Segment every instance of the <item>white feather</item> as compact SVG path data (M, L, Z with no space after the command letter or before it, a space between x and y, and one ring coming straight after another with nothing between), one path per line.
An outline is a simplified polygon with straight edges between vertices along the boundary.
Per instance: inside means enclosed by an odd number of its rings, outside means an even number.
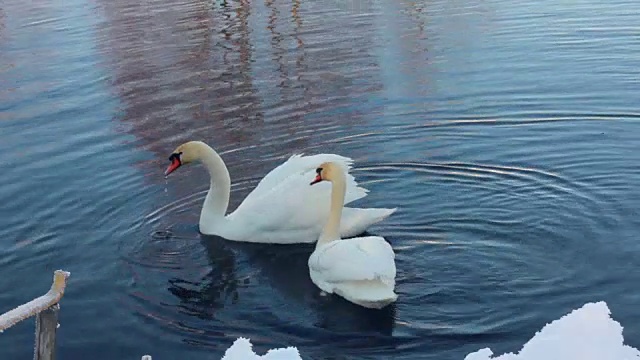
M330 202L331 184L323 182L311 186L310 182L315 178L315 170L320 164L330 161L337 163L347 171L351 168L352 159L332 154L320 154L311 156L295 155L266 175L235 211L227 216L229 223L222 236L226 238L248 241L278 243L315 242L328 216ZM373 224L382 220L392 214L396 210L379 208L373 209L345 208L342 218L340 232L342 237L350 237L360 234ZM366 197L368 190L359 186L352 175L347 173L347 188L344 204Z
M376 236L340 240L336 240L319 246L310 257L308 263L312 280L322 290L329 293L335 293L350 301L362 306L373 308L381 308L396 300L397 296L394 292L396 271L394 251L384 238Z

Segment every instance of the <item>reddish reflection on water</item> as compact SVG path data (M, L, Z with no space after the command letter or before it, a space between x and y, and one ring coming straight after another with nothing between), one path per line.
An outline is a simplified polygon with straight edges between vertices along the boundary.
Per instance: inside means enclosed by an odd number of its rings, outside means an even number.
M299 151L322 147L319 151L333 151L332 146L324 143L336 135L332 128L340 127L340 136L348 136L362 131L353 129L379 117L384 109L370 105L366 113L357 109L366 98L377 93L383 96L384 80L381 76L379 43L388 41L380 38L380 9L374 12L372 6L358 7L346 12L331 1L313 3L273 1L257 1L219 2L195 1L167 4L162 1L132 2L117 0L100 3L106 18L100 29L99 48L108 60L114 88L122 102L121 122L150 150L158 155L156 167L161 167L168 153L181 142L192 139L204 140L218 150L242 149L223 155L234 178L266 173L275 163L253 159L283 157ZM416 62L424 62L418 41L423 38L424 26L419 5L406 2L402 6L407 15L396 26L414 25L417 36L402 40L401 51L414 57ZM419 84L422 71L407 69L409 77ZM367 153L352 153L353 158Z

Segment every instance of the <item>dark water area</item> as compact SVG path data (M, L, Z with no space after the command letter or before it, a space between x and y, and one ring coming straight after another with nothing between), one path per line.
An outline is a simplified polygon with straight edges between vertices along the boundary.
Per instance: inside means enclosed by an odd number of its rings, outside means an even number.
M0 313L46 292L56 268L72 272L61 310L58 350L59 359L137 359L148 353L155 359L218 359L238 336L250 337L257 350L296 345L305 359L462 359L468 353L487 346L499 354L517 350L543 326L587 302L604 300L624 327L626 344L640 348L639 238L640 128L640 4L636 1L373 1L122 1L0 1L0 270ZM321 297L309 279L306 262L313 245L284 246L236 243L200 235L196 224L209 179L202 166L183 167L166 180L163 176L169 154L180 142L202 139L221 153L232 177L232 210L267 172L294 153L337 153L355 159L354 176L372 192L357 204L366 207L399 207L394 215L369 230L388 239L396 252L398 303L381 311L364 310L339 299ZM33 320L0 334L0 359L26 359L32 355Z

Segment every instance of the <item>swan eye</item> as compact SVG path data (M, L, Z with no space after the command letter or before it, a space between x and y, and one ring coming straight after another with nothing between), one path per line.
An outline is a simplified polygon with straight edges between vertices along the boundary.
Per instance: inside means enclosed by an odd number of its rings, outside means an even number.
M317 168L316 171L317 174L319 175L322 171L324 169L320 168Z
M170 155L169 160L169 161L173 161L176 160L181 161L180 156L183 153L181 152L177 153L174 153Z

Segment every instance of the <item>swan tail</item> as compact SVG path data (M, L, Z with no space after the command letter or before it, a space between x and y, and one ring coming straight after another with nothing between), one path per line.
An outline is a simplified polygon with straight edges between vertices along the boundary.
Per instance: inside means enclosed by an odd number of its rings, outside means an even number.
M335 288L334 292L338 295L355 304L368 308L380 309L396 301L398 296L391 287L378 280L366 280L364 281L355 281L341 284Z
M341 238L347 238L359 235L365 232L367 228L376 223L383 221L397 210L397 208L354 208L344 207L343 214L341 220L341 225L340 234Z

